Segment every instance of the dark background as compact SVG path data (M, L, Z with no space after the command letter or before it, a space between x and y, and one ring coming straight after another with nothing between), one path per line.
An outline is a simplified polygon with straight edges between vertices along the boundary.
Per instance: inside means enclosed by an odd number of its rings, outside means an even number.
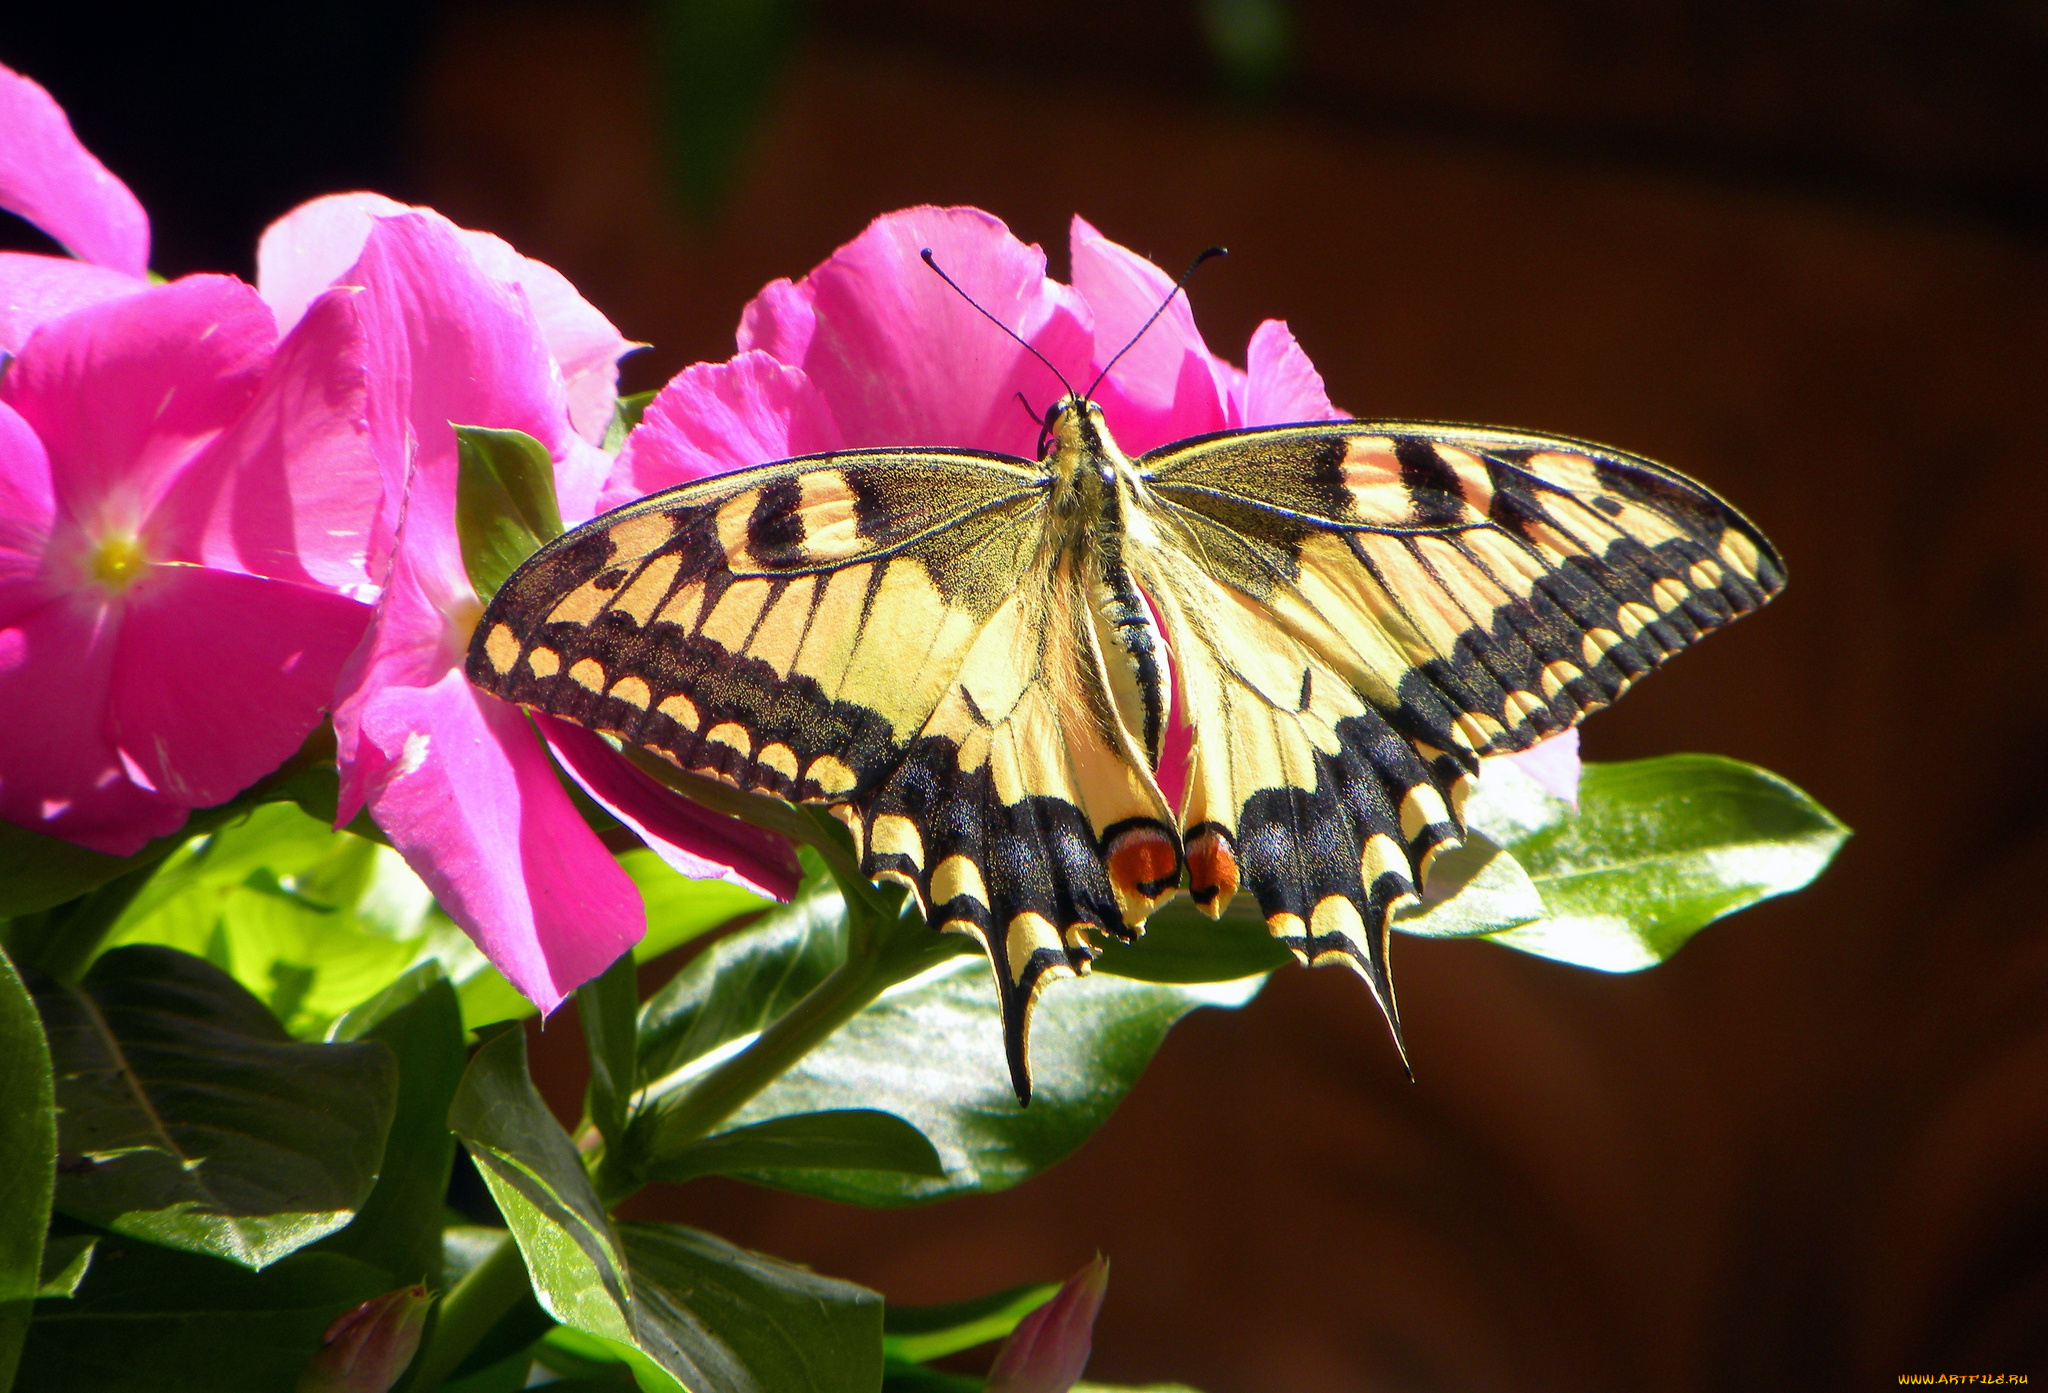
M629 389L729 351L740 306L765 279L802 273L881 210L921 201L979 203L1063 263L1070 212L1172 267L1214 241L1234 249L1194 296L1209 342L1234 358L1261 317L1288 318L1342 406L1364 414L1499 422L1608 440L1678 465L1736 499L1780 543L1794 578L1787 596L1590 723L1589 758L1716 750L1782 771L1859 831L1817 887L1713 927L1662 969L1612 978L1479 945L1402 941L1398 969L1419 1084L1404 1083L1371 1003L1349 975L1283 971L1251 1008L1190 1018L1110 1125L1069 1162L1011 1193L914 1212L867 1213L711 1181L636 1203L919 1303L1067 1273L1100 1247L1116 1264L1092 1373L1124 1381L1182 1378L1206 1390L1683 1390L1895 1387L1898 1372L2048 1372L2048 865L2043 387L2048 381L2048 5L2033 3L1379 3L1147 0L1117 6L918 0L733 0L495 6L324 0L125 11L71 4L0 11L0 59L42 80L153 215L159 271L250 270L261 226L306 195L363 185L433 205L561 268L647 352L629 365ZM576 1110L576 1033L550 1027L539 1054L560 1108Z

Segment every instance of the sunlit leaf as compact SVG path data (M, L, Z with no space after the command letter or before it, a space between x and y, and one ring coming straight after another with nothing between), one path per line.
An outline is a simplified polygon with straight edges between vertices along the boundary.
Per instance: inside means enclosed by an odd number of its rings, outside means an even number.
M893 1172L910 1176L941 1177L946 1171L930 1141L903 1119L872 1109L847 1109L779 1117L705 1138L651 1160L645 1170L647 1179L680 1182L705 1174L748 1174L778 1170L837 1169Z
M488 602L512 571L542 544L561 534L563 527L554 489L554 465L544 445L518 430L459 425L455 427L459 458L456 515L457 530L466 571L480 601Z
M398 1072L390 1050L375 1041L323 1044L292 1041L256 999L203 960L162 947L135 944L103 955L76 988L41 980L35 991L55 1066L59 1157L56 1209L115 1232L260 1268L348 1223L372 1188L393 1114Z

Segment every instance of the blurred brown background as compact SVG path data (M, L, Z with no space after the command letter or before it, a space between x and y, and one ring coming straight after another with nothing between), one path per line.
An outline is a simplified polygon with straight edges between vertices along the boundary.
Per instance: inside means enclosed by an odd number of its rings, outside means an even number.
M1332 0L1145 0L1118 6L879 0L268 6L245 3L108 27L55 9L0 18L0 59L41 77L157 218L160 270L249 269L256 231L300 196L361 183L429 203L558 266L649 351L630 363L628 387L652 386L692 359L726 356L741 305L769 277L801 274L881 210L921 201L979 203L1063 264L1071 212L1172 267L1214 241L1234 250L1194 293L1210 344L1235 357L1259 318L1286 317L1345 407L1366 414L1507 423L1609 440L1680 466L1736 499L1782 546L1794 582L1770 612L1705 645L1586 730L1589 758L1716 750L1782 771L1859 832L1818 887L1714 926L1662 969L1612 978L1483 946L1401 941L1397 963L1419 1084L1404 1082L1368 998L1348 975L1283 971L1249 1009L1191 1017L1111 1124L1068 1163L1009 1194L913 1212L870 1213L709 1181L640 1204L919 1303L1063 1275L1101 1248L1116 1264L1092 1375L1238 1390L1696 1390L1895 1387L1899 1372L2048 1374L2048 733L2048 458L2038 410L2048 381L2048 6L2035 3L1336 3ZM540 1050L561 1108L577 1107L576 1034L550 1029Z

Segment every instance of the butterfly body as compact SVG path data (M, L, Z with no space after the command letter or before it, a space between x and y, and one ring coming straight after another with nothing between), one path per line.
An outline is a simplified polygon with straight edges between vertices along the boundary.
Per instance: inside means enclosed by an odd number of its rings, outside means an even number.
M1762 534L1704 488L1659 465L1584 442L1484 428L1342 421L1224 432L1127 458L1093 402L1071 396L1049 413L1042 461L955 450L862 450L791 460L675 488L596 519L542 548L505 583L475 630L468 675L497 695L616 735L734 786L831 806L854 833L866 875L907 885L935 927L971 935L987 951L1002 999L1013 1079L1028 1097L1031 1007L1047 982L1088 971L1098 933L1129 939L1181 887L1212 916L1242 890L1297 957L1358 969L1399 1034L1386 951L1390 919L1425 886L1433 860L1463 838L1462 805L1481 757L1517 751L1572 725L1702 633L1761 604L1784 583L1782 566Z

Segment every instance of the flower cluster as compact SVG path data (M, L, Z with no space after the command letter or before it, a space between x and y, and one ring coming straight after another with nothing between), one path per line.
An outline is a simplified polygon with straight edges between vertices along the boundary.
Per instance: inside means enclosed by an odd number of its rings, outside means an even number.
M1030 455L1038 430L1014 398L1041 404L1060 389L1050 372L919 264L925 248L992 314L1078 383L1115 357L1172 288L1161 269L1074 219L1070 285L1049 278L1043 253L979 210L922 208L884 216L799 282L775 281L745 308L734 358L687 368L657 396L615 460L600 447L613 414L619 357L634 347L557 272L490 236L370 193L321 198L284 216L262 236L256 285L207 274L159 285L147 277L149 222L132 195L79 144L55 101L29 79L0 67L0 200L74 255L0 254L0 709L0 819L125 856L270 773L330 717L338 750L340 824L365 811L494 963L544 1011L609 964L644 932L638 893L565 791L563 773L679 869L787 896L796 876L786 845L671 795L586 732L529 716L471 688L460 667L480 607L456 535L457 424L524 431L549 452L562 516L571 525L657 489L797 454L876 445L964 446ZM1096 395L1133 453L1206 430L1337 417L1319 375L1280 321L1259 326L1242 370L1210 352L1180 298L1104 379ZM1188 733L1177 723L1159 776L1171 795L1184 777Z

